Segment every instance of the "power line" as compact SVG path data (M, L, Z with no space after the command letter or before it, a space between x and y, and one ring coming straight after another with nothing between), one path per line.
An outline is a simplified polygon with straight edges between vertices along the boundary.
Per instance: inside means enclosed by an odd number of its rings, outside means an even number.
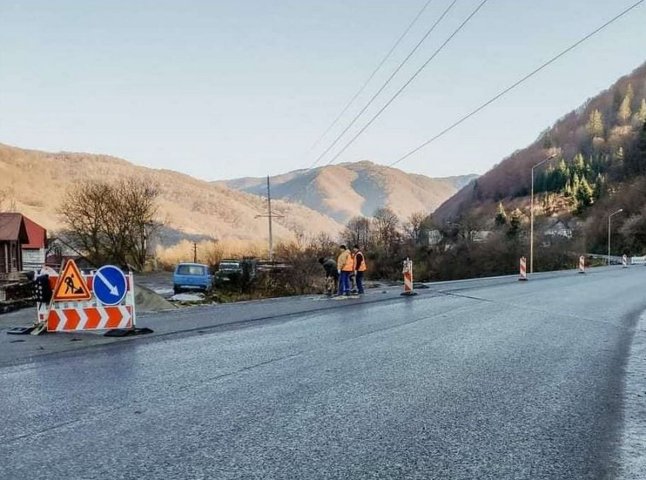
M387 165L391 167L408 158L441 137L481 111L547 67L613 23L621 18L646 1L646 0L640 0L624 10L608 21L567 48L549 60L502 91L492 98L458 120L431 138L407 153L397 160Z
M350 123L334 140L315 160L310 167L310 169L314 167L338 142L345 134L356 122L372 103L381 93L386 88L390 82L401 69L419 48L422 44L435 29L437 26L453 7L458 0L453 0L451 4L447 7L441 15L420 40L379 89L370 99L358 114L357 113Z
M426 67L445 47L466 25L478 12L487 2L489 0L483 0L471 13L434 52L427 60L409 79L388 101L367 123L350 141L346 143L342 149L326 164L329 165L337 159L342 154L346 151L349 146L353 144L356 140L392 103L413 81Z
M348 102L334 120L327 128L309 148L308 152L313 150L323 139L338 122L357 98L361 95L368 85L392 54L429 6L432 0L427 0L421 9L412 20L404 31L390 49L360 88Z

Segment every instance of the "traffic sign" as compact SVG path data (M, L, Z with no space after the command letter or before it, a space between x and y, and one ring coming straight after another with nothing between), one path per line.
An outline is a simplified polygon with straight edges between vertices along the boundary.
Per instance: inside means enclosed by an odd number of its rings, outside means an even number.
M58 301L79 301L90 300L92 297L91 293L77 266L72 259L68 260L62 273L59 277L58 282L54 291L53 300Z
M94 277L93 287L96 298L104 305L116 305L122 302L128 290L126 278L122 270L115 266L111 265L106 265L97 270Z

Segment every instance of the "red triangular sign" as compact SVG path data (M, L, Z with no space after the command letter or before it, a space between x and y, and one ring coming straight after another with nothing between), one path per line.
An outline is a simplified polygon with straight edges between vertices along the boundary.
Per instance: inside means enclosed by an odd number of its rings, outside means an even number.
M54 291L53 300L58 301L77 301L90 300L92 295L79 269L73 260L68 260L62 272L59 277L58 282Z

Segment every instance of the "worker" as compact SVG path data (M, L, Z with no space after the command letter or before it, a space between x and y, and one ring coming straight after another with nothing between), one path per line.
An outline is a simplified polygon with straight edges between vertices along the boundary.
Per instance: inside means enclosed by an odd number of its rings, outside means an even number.
M363 254L360 250L358 245L354 244L352 251L353 253L354 267L354 271L357 293L360 295L364 294L363 279L364 273L367 269L367 265Z
M337 259L337 268L339 276L339 287L338 291L339 295L343 295L350 296L350 276L354 270L354 261L351 252L345 245L340 245L340 253Z
M337 284L339 277L337 269L337 265L336 261L332 258L326 258L322 257L318 259L318 260L325 270L326 278L326 293L329 298L337 291Z

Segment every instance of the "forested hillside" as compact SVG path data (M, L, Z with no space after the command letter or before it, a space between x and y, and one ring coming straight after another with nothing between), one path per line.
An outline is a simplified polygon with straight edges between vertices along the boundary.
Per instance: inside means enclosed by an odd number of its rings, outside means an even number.
M440 206L433 218L439 224L469 217L480 222L480 228L491 228L495 226L496 211L500 218L514 216L522 224L529 214L528 197L531 187L531 167L547 159L546 163L535 170L536 214L544 219L554 216L574 221L579 227L579 238L584 239L587 250L601 250L607 233L603 228L608 212L623 208L623 215L616 219L618 227L616 247L633 251L646 249L646 140L646 63L630 74L620 79L612 86L562 118L551 128L543 132L532 145L513 154Z

